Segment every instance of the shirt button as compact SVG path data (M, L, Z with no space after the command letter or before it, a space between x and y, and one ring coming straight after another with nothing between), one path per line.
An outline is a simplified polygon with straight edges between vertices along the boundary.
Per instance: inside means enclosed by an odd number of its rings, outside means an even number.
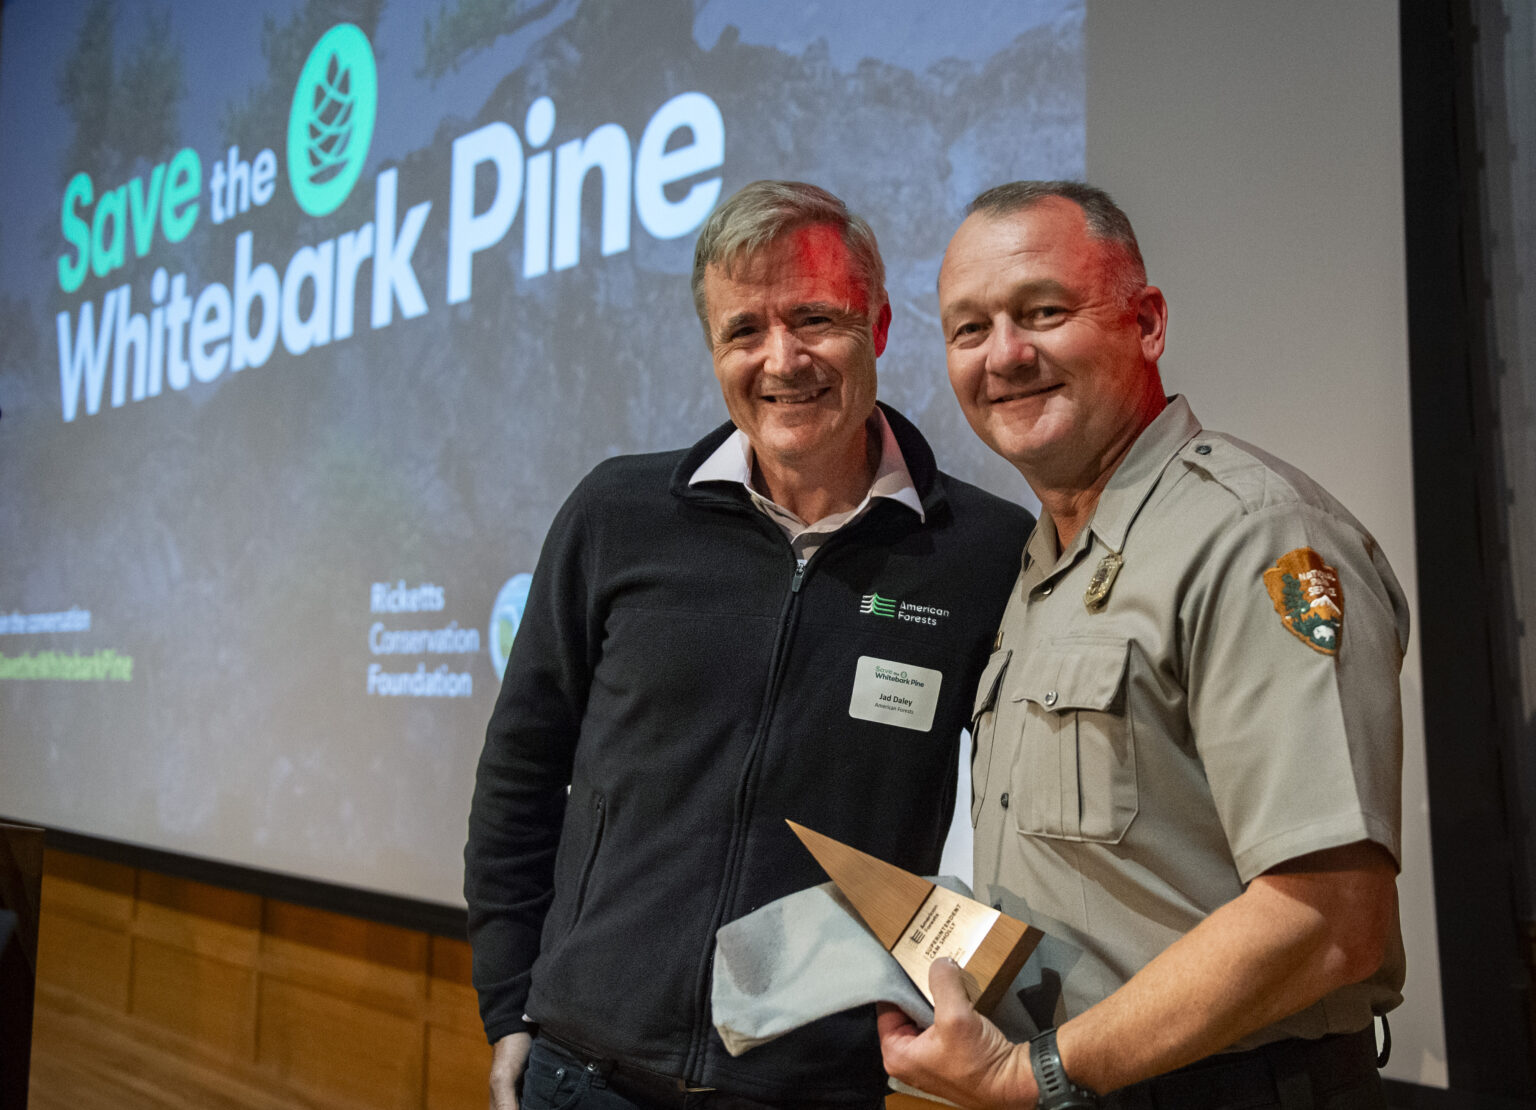
M1043 597L1049 596L1053 591L1053 584L1047 584L1039 589L1038 596Z
M1057 691L1051 690L1045 694L1043 701L1046 707L1052 707L1057 703L1058 697Z
M1009 804L1009 794L1005 791L1001 796L1000 800L1002 808L1007 809Z
M1209 455L1213 448L1208 444L1201 444L1196 446L1196 453L1203 455Z

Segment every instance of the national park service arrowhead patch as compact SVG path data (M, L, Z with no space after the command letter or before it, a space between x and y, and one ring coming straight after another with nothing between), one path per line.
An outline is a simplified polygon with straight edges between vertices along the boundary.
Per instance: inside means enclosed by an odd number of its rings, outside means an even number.
M1337 571L1325 563L1320 555L1309 547L1301 547L1286 554L1262 574L1265 586L1285 628L1318 652L1336 656L1341 641L1344 601Z

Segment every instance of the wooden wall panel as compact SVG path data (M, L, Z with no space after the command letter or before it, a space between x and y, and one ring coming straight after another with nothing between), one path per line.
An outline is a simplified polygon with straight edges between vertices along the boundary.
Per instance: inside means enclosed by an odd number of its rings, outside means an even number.
M408 930L282 903L268 902L264 915L261 964L267 975L298 984L307 984L368 1009L386 1010L407 1017L419 1015L425 1004L428 936Z
M485 1110L490 1052L479 1022L467 944L50 850L45 857L31 1107L39 1110ZM937 1110L934 1103L893 1095L888 1110Z
M162 1032L136 1018L93 1003L81 1001L45 983L38 991L29 1110L316 1110L338 1110L328 1102L306 1097L250 1064L220 1058L177 1036Z
M45 880L40 923L38 981L56 985L73 994L118 1009L127 1010L131 961L131 943L125 927L119 931L82 918L78 919L50 912L49 885Z
M166 1107L229 1110L318 1107L335 1110L484 1110L489 1059L469 978L468 944L51 850L46 854L40 934L38 1012L34 1032L32 1106L64 1110L162 1110Z
M471 984L470 950L468 943L433 936L429 953L428 998L428 1022L433 1026L469 1035L477 1039L485 1050L485 1057L488 1065L490 1050L484 1039L483 1027L479 1018L477 996Z
M433 936L429 950L427 1070L426 1107L430 1110L479 1110L487 1104L487 1081L492 1053L478 1015L478 1001L471 984L470 948L467 942Z
M235 965L253 966L258 951L262 918L262 899L258 896L147 872L139 872L132 928L135 934Z
M488 1076L491 1058L491 1050L482 1033L471 1034L429 1025L427 1047L427 1078L426 1105L429 1110L454 1110L471 1107L482 1110L488 1102Z
M298 1087L321 1095L383 1110L408 1110L422 1105L425 1036L424 1023L355 1004L348 1000L279 980L263 981L258 1032L258 1063L272 1069Z
M45 854L44 901L56 910L106 924L125 924L131 919L137 874L136 870L121 865L49 850Z
M129 1013L167 1032L177 1034L229 1059L251 1059L255 1042L256 974L250 967L239 967L199 956L193 952L140 938L135 944Z

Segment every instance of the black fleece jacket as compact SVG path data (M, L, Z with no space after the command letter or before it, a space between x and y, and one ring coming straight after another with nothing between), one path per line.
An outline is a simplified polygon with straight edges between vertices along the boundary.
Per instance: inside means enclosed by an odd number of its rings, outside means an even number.
M1032 521L1026 511L936 470L931 450L910 422L885 409L926 512L926 523L906 506L884 499L828 540L800 572L784 534L732 483L687 484L692 473L734 429L725 424L690 450L610 459L585 478L557 516L546 539L480 759L465 857L474 977L490 1040L534 1023L595 1054L765 1100L868 1100L885 1088L871 1009L839 1014L732 1059L714 1030L708 1013L714 933L721 925L826 877L784 824L787 817L921 874L935 871L954 802L958 740ZM855 673L875 661L942 674L931 729L902 728L849 715Z

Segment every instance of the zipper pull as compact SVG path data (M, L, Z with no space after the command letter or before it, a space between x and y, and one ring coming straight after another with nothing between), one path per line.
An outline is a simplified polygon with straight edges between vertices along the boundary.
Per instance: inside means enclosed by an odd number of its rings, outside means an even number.
M799 560L792 580L791 593L798 593L804 577L806 565L806 560Z

